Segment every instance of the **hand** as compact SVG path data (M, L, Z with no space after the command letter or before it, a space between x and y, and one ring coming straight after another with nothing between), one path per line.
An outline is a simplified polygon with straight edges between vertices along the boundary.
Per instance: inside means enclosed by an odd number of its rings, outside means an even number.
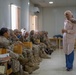
M62 28L62 33L67 33L67 30L63 29Z

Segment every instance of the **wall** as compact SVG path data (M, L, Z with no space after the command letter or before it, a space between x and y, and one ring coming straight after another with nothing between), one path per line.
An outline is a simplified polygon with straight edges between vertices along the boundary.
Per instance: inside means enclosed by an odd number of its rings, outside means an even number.
M21 0L21 28L26 28L26 30L29 30L29 3L28 5L29 1L30 0Z
M39 18L39 19L43 21L39 21L39 26L41 27L42 24L42 30L48 31L49 35L49 37L53 37L52 36L57 34L61 34L61 29L63 28L64 22L64 17L65 19L64 14L64 12L68 9L72 11L75 17L76 17L76 7L57 7L53 8L42 8L40 14L41 14Z
M39 31L42 31L43 29L43 8L40 7L39 10L40 8L39 19Z
M34 6L32 2L30 2L29 13L30 23L29 21L30 25L30 31L35 29L34 26L34 19L33 21L34 17L33 19L34 14L33 10Z
M6 27L11 28L10 21L10 4L12 3L18 6L22 6L20 4L20 0L0 0L0 29L2 27Z

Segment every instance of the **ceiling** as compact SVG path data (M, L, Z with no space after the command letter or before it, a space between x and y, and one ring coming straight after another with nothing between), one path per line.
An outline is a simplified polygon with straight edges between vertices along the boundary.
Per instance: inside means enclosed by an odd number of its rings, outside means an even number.
M38 5L42 7L52 7L65 6L76 6L76 0L29 0L36 5ZM53 1L53 4L49 4L49 1Z

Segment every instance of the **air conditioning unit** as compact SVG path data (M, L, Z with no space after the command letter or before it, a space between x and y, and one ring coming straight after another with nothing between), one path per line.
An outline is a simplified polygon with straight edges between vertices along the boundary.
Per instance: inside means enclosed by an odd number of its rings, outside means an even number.
M34 13L39 13L40 11L41 10L37 7L34 7Z

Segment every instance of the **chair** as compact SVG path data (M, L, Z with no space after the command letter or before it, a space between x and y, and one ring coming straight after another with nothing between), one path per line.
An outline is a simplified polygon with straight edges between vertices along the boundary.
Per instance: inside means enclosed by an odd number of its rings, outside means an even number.
M24 46L29 49L32 49L32 42L23 42Z
M20 45L16 45L15 44L14 49L13 51L18 54L22 54L22 46Z

